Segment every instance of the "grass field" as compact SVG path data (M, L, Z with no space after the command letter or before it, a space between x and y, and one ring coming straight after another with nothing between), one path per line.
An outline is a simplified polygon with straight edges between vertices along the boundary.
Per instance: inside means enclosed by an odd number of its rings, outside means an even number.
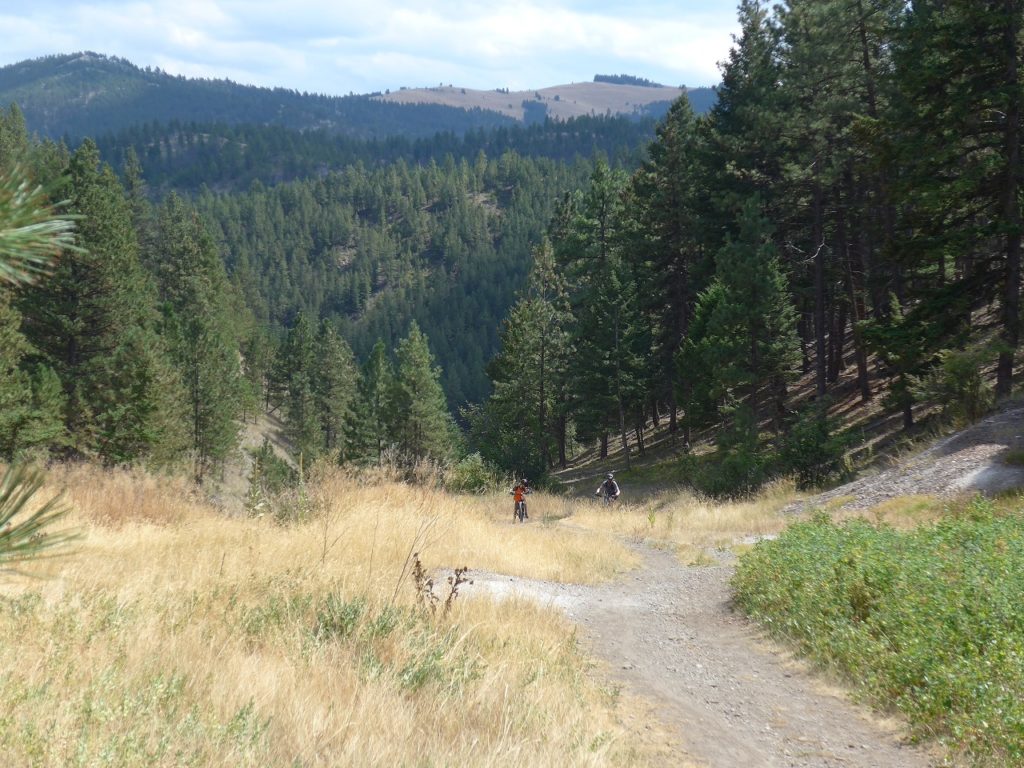
M732 501L713 500L685 491L665 491L639 503L621 502L609 507L594 503L578 505L572 519L572 524L603 534L611 533L655 546L674 549L684 564L704 564L709 549L744 549L744 542L778 534L792 519L779 515L779 509L797 497L791 483L780 482L767 487L754 498Z
M32 564L24 576L5 574L0 582L0 763L13 766L371 766L384 765L489 766L644 765L648 748L623 721L638 716L613 688L605 687L577 645L573 629L559 614L519 601L454 600L449 613L418 600L410 574L415 551L426 568L456 565L555 580L588 581L608 578L631 565L632 557L614 538L543 523L572 513L573 503L535 493L530 510L536 525L512 526L509 497L457 497L391 483L359 488L342 475L328 477L310 491L310 519L286 526L267 519L224 518L179 481L132 473L79 468L59 472L54 483L67 486L74 512L69 521L83 536L64 557Z

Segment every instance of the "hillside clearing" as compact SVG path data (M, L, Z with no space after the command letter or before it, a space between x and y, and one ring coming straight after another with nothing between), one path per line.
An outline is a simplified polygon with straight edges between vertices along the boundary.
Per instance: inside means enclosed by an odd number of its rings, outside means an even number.
M435 104L466 109L482 109L496 112L521 120L525 119L523 101L545 106L547 116L561 120L590 115L629 114L637 112L654 103L674 101L685 92L681 89L670 87L650 87L605 83L574 83L528 91L480 90L443 85L429 88L405 88L376 98L385 101L404 104Z

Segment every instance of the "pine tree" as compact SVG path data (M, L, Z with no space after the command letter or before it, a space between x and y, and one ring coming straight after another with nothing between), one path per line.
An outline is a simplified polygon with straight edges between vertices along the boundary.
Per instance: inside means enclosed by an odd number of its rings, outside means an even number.
M123 189L109 166L100 167L96 146L87 140L72 157L66 173L71 211L79 216L77 248L66 250L52 277L25 291L20 302L26 332L36 360L53 369L63 385L65 398L64 420L71 448L79 454L95 455L110 463L142 459L175 443L176 420L169 415L180 407L166 371L167 363L155 333L154 288L139 263L138 246ZM137 376L129 379L120 373L129 367Z
M407 336L400 342L396 351L397 369L392 396L393 438L402 456L407 460L414 461L428 458L443 461L453 457L455 445L455 424L447 408L445 396L440 381L441 371L436 365L426 337L414 321Z
M902 230L914 235L901 243L915 271L934 275L929 285L945 290L947 260L952 257L961 300L956 302L959 311L980 298L999 298L1001 307L1002 345L997 367L997 394L1005 395L1011 390L1015 352L1019 342L1022 223L1019 209L1023 171L1020 146L1024 95L1020 67L1024 9L1020 0L925 0L915 3L904 14L894 47L902 109L895 111L886 127L895 137L893 153L904 172L895 193L908 217ZM943 323L942 308L933 320Z
M521 475L542 477L553 464L552 456L556 446L564 456L564 420L559 418L558 409L564 397L568 343L567 325L570 319L564 280L555 268L550 244L545 241L535 252L534 264L526 289L504 322L501 338L501 351L487 367L493 382L493 391L483 410L473 411L477 448L488 461Z
M677 430L677 383L675 356L687 335L697 295L706 283L714 268L706 254L702 199L706 194L703 163L704 153L696 120L687 98L683 96L673 104L648 150L650 158L631 180L635 196L634 213L637 234L626 256L636 263L642 290L641 304L653 330L654 358L652 362L655 380L650 383L655 395L668 404L670 433Z
M601 438L601 458L607 457L609 433L618 431L628 467L630 458L626 432L628 415L643 412L649 377L647 362L651 345L651 329L644 317L639 298L638 276L632 265L622 255L630 240L629 219L624 212L627 180L622 172L612 172L604 161L599 159L591 176L589 189L579 198L563 207L552 236L556 258L567 276L569 303L573 317L568 368L570 376L568 407L582 439Z
M386 450L391 446L391 432L390 425L394 420L393 415L392 393L395 389L394 381L395 374L383 341L377 341L363 369L362 382L362 398L365 417L365 435L373 458L379 465L382 461Z
M287 433L292 443L294 452L307 463L311 462L322 452L324 445L316 392L317 358L316 340L311 323L304 313L299 313L280 350L276 368L282 378L284 393L284 410Z
M744 206L739 222L739 235L716 254L716 279L699 300L694 334L688 342L688 350L682 360L691 367L681 372L683 376L712 379L715 383L710 387L704 385L701 390L715 398L726 416L727 439L746 444L755 443L765 400L773 405L772 414L777 431L780 427L787 383L794 374L798 361L798 344L795 333L795 315L775 248L770 239L770 227L760 210L759 202L754 198Z
M210 469L220 464L237 445L239 429L241 373L235 321L232 317L228 281L212 240L194 212L177 196L171 195L160 210L157 223L157 253L151 262L157 265L158 288L163 309L165 333L186 391L190 446L193 453L196 479L200 482Z
M317 359L315 368L314 387L322 437L326 450L337 455L341 462L351 461L360 457L362 446L362 431L358 413L360 384L359 371L350 347L329 322L323 321L317 339Z
M58 448L63 444L63 414L64 400L59 381L50 368L40 365L31 373L22 367L23 359L31 349L20 331L21 316L8 300L6 287L0 286L0 457L8 461L24 450Z
M73 228L72 221L58 218L36 193L1 195L4 203L0 207L0 413L5 413L8 405L20 410L24 396L9 384L17 375L18 356L25 352L24 341L17 331L17 314L10 308L5 290L8 286L30 284L40 271L47 272L56 252L67 243ZM56 498L39 504L36 495L45 481L41 472L18 465L8 467L0 481L0 561L8 564L26 560L64 544L73 537L66 533L53 533L45 530L69 511ZM62 403L59 383L48 369L39 367L32 386L35 426L57 425L54 434L47 434L43 440L54 438L60 426L54 415ZM8 167L0 167L0 191L25 190L19 173ZM12 422L0 415L0 442L9 436L3 432ZM7 445L3 450L12 451L15 446Z

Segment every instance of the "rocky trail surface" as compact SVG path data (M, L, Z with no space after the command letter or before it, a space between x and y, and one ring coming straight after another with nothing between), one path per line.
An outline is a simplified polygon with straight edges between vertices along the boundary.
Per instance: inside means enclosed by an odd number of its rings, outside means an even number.
M559 608L581 627L584 643L611 668L610 674L630 692L653 704L662 721L675 733L686 751L679 759L716 768L840 768L914 768L937 765L926 753L904 742L896 725L882 722L826 685L763 638L749 622L731 608L728 583L733 569L729 566L682 567L672 553L639 546L643 567L612 583L595 586L570 585L510 578L502 575L476 573L468 593L483 592L499 597L522 596Z

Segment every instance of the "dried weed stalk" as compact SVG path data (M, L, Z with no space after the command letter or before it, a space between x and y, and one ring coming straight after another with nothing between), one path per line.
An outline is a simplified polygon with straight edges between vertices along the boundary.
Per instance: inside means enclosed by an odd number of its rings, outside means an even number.
M418 604L429 611L434 616L440 599L434 591L435 584L433 578L428 575L417 553L412 554L413 563L411 573ZM468 567L455 568L454 574L446 579L448 586L448 593L443 603L441 616L446 617L449 613L459 593L459 589L462 585L474 583L466 575L469 571Z

